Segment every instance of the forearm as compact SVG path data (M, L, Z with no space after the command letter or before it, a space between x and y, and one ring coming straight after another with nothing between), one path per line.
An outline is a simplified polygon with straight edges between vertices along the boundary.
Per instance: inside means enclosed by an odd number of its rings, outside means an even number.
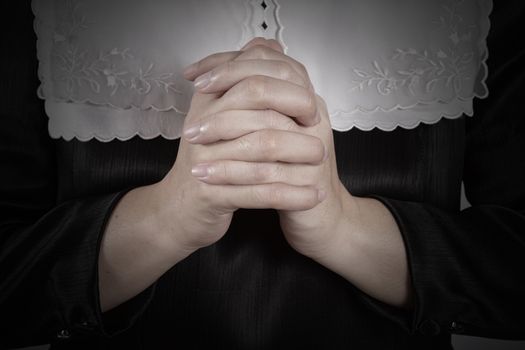
M106 311L130 299L151 285L164 273L179 261L188 256L191 252L182 248L175 239L176 232L170 232L173 228L164 227L161 220L155 194L158 184L137 188L127 193L120 201L111 215L101 243L98 266L100 302L102 311Z
M386 207L376 199L353 197L343 187L342 194L341 213L331 235L333 239L321 255L313 258L331 270L337 273L371 296L385 303L399 307L410 307L412 295L406 252L402 237L394 218Z

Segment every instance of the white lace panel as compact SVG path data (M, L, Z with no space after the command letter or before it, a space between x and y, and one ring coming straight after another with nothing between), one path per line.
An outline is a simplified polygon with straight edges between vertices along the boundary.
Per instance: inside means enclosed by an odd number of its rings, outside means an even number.
M327 101L333 129L346 130L351 128L392 130L397 127L413 128L421 123L435 123L443 117L456 118L463 114L472 115L472 99L488 95L485 83L487 50L485 42L489 27L490 0L323 0L201 0L197 1L139 0L33 0L41 85L38 96L45 99L51 137L86 140L94 138L103 141L128 139L136 135L146 138L161 136L171 139L179 137L193 91L192 83L182 78L182 68L214 52L237 50L255 36L279 39L286 53L303 63L308 70L317 93Z

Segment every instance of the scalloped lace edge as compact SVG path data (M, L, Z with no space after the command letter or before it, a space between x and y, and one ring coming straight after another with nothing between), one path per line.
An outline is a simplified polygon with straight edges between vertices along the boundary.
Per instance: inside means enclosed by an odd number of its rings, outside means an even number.
M441 112L435 113L435 115L427 120L421 119L404 120L402 121L398 120L394 122L379 122L376 120L368 122L365 120L354 120L350 123L344 126L336 126L332 125L332 129L336 131L343 132L348 131L355 127L356 128L363 131L370 131L377 128L379 130L389 132L387 131L392 131L399 127L408 130L416 128L421 124L433 125L439 122L443 119L456 119L465 115L470 117L474 114L466 113L463 110L456 113L449 114Z
M439 111L433 114L433 117L426 120L422 119L389 121L354 119L345 119L345 126L331 126L334 131L347 131L355 127L364 131L369 131L376 128L383 131L391 131L399 127L406 129L413 129L422 124L434 124L443 119L456 119L465 114L469 116L474 115L464 110L449 114ZM483 55L480 67L480 83L483 89L483 93L473 92L471 97L465 98L456 97L457 100L471 101L475 98L485 98L490 94L486 82L488 75L488 67L487 62L489 55L487 44L487 37L491 27L490 17L493 7L493 0L482 0L481 2L484 8L481 12L482 20L482 32L478 42L478 46ZM123 141L128 140L136 136L146 139L151 139L160 136L170 140L179 138L180 134L174 135L161 131L148 134L142 130L136 130L125 135L114 135L106 137L95 133L89 133L80 135L72 131L62 134L52 133L50 128L50 136L54 138L62 138L66 140L77 139L81 141L87 141L93 139L103 142L107 142L117 139ZM337 110L329 114L331 120L337 120L337 116L343 113L347 114L364 113L371 113L379 110L390 112L397 110L407 110L416 106L421 105L452 102L439 99L432 101L420 101L409 106L397 105L387 109L378 105L374 109L368 110L358 106L352 111ZM152 105L145 108L131 105L126 108L115 106L109 103L97 103L87 99L78 103L91 104L97 107L106 107L124 110L139 109L145 111L152 110L156 112L166 112L173 111L179 114L187 114L174 106L162 108ZM40 98L49 101L44 95L43 91L44 81L43 66L45 62L42 56L42 40L36 35L37 57L39 61L38 70L38 76L41 82L38 88L38 94ZM36 34L40 28L43 23L36 14L34 0L31 4L34 15L33 27ZM77 103L77 101L58 101L54 103Z
M141 130L137 131L124 136L115 135L108 137L92 132L86 134L80 135L71 131L60 134L50 132L50 136L55 139L61 139L68 141L75 139L84 142L92 140L96 140L100 142L110 142L115 140L126 141L137 136L145 140L153 139L160 136L161 137L168 140L175 140L180 138L180 135L174 136L161 131L153 133L147 133ZM459 114L447 115L442 115L432 120L414 120L407 123L398 123L390 127L377 125L360 125L356 123L345 128L333 128L333 130L340 132L345 132L350 130L354 127L362 131L370 131L377 128L379 130L387 132L394 131L397 127L409 130L414 129L422 124L431 125L438 123L443 119L456 119L464 115L464 113L457 113Z
M74 138L84 142L93 139L103 142L108 142L116 139L124 141L136 136L146 139L150 139L160 136L171 140L179 138L182 133L185 116L181 114L150 110L144 111L139 109L123 110L117 110L106 107L98 107L81 104L76 104L45 101L46 113L49 117L48 131L51 137L57 139L62 138L67 141ZM355 127L361 130L366 131L377 128L383 131L391 131L399 127L407 129L413 129L422 123L427 124L434 124L444 118L449 119L455 119L464 115L473 116L471 105L457 104L447 112L440 110L417 110L377 111L381 113L390 114L401 113L405 115L410 114L419 115L418 120L410 116L406 119L397 118L380 120L369 120L370 115L356 113L352 118L337 118L330 114L332 129L338 131L347 131Z
M93 139L104 142L108 142L117 139L123 141L130 139L135 136L139 136L144 139L150 139L160 136L170 140L179 138L182 132L183 124L185 119L183 115L164 112L159 112L151 110L145 111L139 109L119 110L103 107L98 107L80 104L58 103L46 100L45 105L46 114L49 116L48 131L50 136L55 139L61 138L68 141L74 138L84 142Z

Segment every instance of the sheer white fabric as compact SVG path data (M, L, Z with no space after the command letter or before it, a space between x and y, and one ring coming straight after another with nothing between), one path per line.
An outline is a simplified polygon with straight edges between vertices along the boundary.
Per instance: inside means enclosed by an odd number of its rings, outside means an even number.
M491 0L323 0L202 0L196 1L138 0L33 0L40 80L39 96L45 99L51 137L86 140L94 138L103 141L128 139L136 135L146 138L161 136L171 139L179 137L193 91L192 83L182 79L182 68L214 52L237 50L255 36L275 38L283 44L286 53L303 63L308 70L317 93L327 101L333 129L343 131L351 128L392 130L397 127L412 128L422 123L435 123L443 117L452 118L473 114L473 97L486 97L487 50L485 41L490 25L488 16L492 7Z

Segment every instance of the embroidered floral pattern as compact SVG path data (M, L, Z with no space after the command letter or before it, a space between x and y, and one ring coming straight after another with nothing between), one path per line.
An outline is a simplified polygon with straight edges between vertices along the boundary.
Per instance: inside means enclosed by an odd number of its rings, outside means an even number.
M81 88L88 87L93 93L100 94L104 88L112 97L121 89L141 95L149 94L153 89L160 89L163 94L173 93L178 94L183 93L176 88L174 80L174 72L156 72L154 63L149 63L144 66L140 66L129 48L120 48L116 47L107 51L99 51L98 55L94 56L76 45L75 38L83 31L87 30L89 23L81 12L82 4L75 0L65 0L65 16L55 29L53 37L54 45L52 54L56 61L55 72L53 79L57 82L65 83L67 98L72 101Z
M492 0L406 0L393 3L389 0L315 1L283 0L203 0L198 2L153 0L147 2L122 0L32 0L37 38L40 86L37 94L46 101L46 111L49 117L49 131L52 136L88 140L94 138L103 141L115 139L125 140L137 135L143 138L161 137L173 139L180 136L184 119L190 104L194 86L179 73L180 68L211 52L242 46L255 35L279 39L286 52L306 65L318 92L327 101L332 129L345 131L355 127L362 130L392 130L398 127L413 128L422 123L435 123L443 117L452 118L473 114L473 97L486 97L487 54L486 39L490 23L488 15L492 9Z
M356 68L351 69L357 78L351 81L355 84L349 91L363 91L369 88L374 88L382 95L388 95L403 88L410 96L432 93L439 84L447 89L453 89L455 95L459 94L465 81L472 79L469 69L475 56L472 51L463 49L461 45L470 42L472 37L471 29L476 27L472 24L465 23L463 17L459 15L457 10L464 0L455 0L450 4L442 6L443 13L436 22L438 27L436 31L446 31L448 35L449 45L443 48L435 49L418 50L414 48L403 49L399 48L392 54L390 63L401 61L408 68L394 70L389 68L389 64L383 66L376 60L372 61L373 71Z

